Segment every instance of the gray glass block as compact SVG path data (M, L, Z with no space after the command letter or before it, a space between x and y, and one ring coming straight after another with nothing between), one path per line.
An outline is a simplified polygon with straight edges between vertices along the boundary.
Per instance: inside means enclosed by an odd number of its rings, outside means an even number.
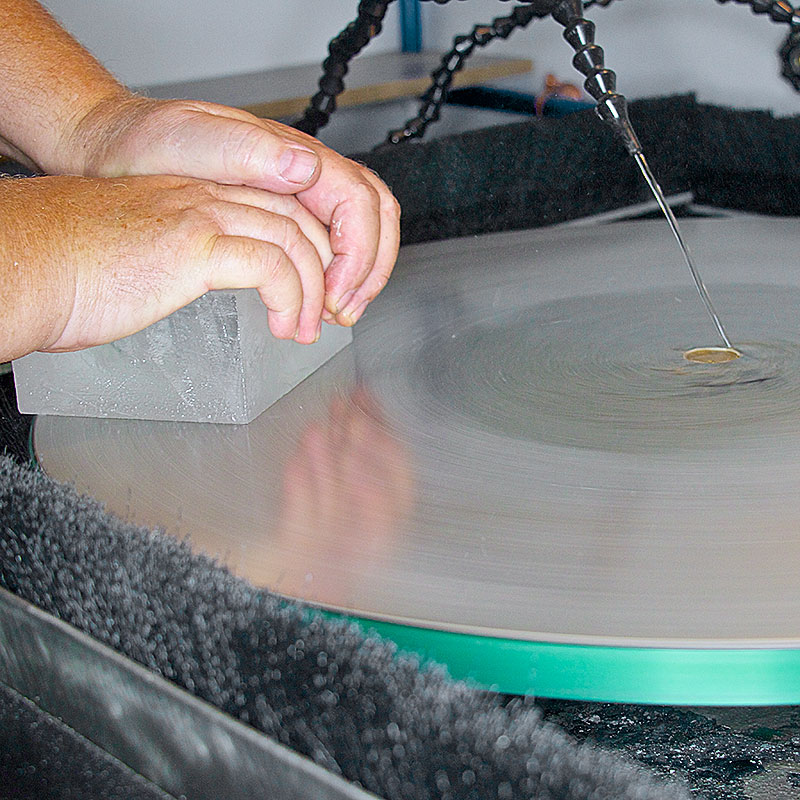
M352 341L351 329L324 325L321 340L312 346L277 340L269 332L266 311L255 289L211 292L142 331L115 342L72 353L33 353L13 362L19 411L30 414L173 420L247 424Z

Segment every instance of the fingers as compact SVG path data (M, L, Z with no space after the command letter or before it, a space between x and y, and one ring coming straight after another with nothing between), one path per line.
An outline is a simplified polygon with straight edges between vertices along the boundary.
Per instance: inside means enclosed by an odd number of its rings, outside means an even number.
M351 326L360 317L368 303L382 290L392 270L399 246L399 206L383 182L366 168L332 151L314 138L279 123L258 118L244 111L209 103L189 101L161 101L137 98L127 103L98 111L86 137L93 146L87 145L89 174L112 176L121 175L164 174L195 178L225 185L247 187L296 196L307 211L328 229L332 260L326 274L325 320Z
M396 200L382 181L367 169L325 147L318 141L279 123L259 119L245 112L211 104L190 104L190 108L182 107L168 108L177 116L173 134L162 138L161 147L168 162L160 166L163 171L199 177L219 183L259 188L279 193L296 193L303 207L328 229L332 261L326 277L326 298L324 320L352 326L387 282L396 260L400 238L399 224L400 210ZM170 147L170 140L192 142L192 148ZM172 160L172 151L180 152L181 163Z
M3 184L3 207L14 212L9 230L2 238L0 253L15 269L0 277L0 296L4 283L14 287L19 283L21 319L32 318L36 325L10 316L11 328L25 328L8 344L8 351L76 350L125 337L161 319L212 289L256 288L267 307L270 328L277 337L309 344L319 338L324 299L324 269L333 259L326 228L294 198L245 187L224 186L172 176L96 179L62 176ZM39 213L42 207L49 210L46 218Z
M362 315L367 305L382 291L389 279L397 257L400 239L400 231L399 224L400 212L399 204L383 185L377 187L378 195L378 215L380 222L375 259L370 266L368 259L364 259L356 241L356 252L350 252L347 258L341 258L331 278L331 283L337 280L346 286L358 286L346 289L337 302L338 312L337 320L343 325L354 325ZM351 229L359 230L352 222L352 214L348 208L348 222ZM358 276L367 272L359 285Z
M322 269L310 243L302 244L303 238L299 237L285 247L245 236L222 235L213 239L206 263L207 272L206 285L208 289L256 288L268 310L269 327L274 336L281 339L294 339L302 343L312 343L319 338L320 316L323 298Z
M208 268L207 289L257 288L264 304L268 307L269 327L274 336L281 339L291 339L298 335L299 317L303 302L303 292L299 277L290 260L278 246L243 237L221 236L214 240L207 262Z
M246 112L210 104L197 104L197 110L186 116L179 139L191 133L192 141L203 155L201 164L186 163L186 173L218 182L296 193L299 200L329 231L333 260L326 274L326 320L353 325L388 281L396 259L400 240L400 206L384 183L370 170L334 152L316 140L279 123L255 118ZM310 153L317 159L312 177L301 175L301 164L306 165Z
M314 187L298 194L298 199L329 227L333 260L326 273L326 310L339 324L352 325L360 318L366 307L384 287L390 276L397 256L400 239L400 207L383 182L364 168L349 161L348 169L330 170L324 160L322 174Z
M308 191L296 196L278 195L244 187L219 187L217 195L236 202L251 204L268 211L288 216L295 220L319 253L326 274L325 287L325 306L321 314L324 320L349 326L355 324L367 306L385 286L392 272L399 246L399 205L383 183L368 170L348 161L350 174L329 175L320 179L312 197ZM342 198L338 204L332 204L330 190L342 193ZM330 233L321 224L320 217L328 222Z
M224 201L246 206L250 206L291 219L297 224L302 232L316 249L324 269L328 268L333 258L328 232L324 225L293 196L276 194L242 186L221 186L209 185L208 190L212 195Z
M237 189L218 191L227 200L213 205L210 210L225 235L244 237L278 246L279 254L268 248L248 256L263 260L260 266L265 272L264 284L255 284L270 312L271 330L280 338L293 338L302 343L313 343L319 338L324 297L324 270L332 258L326 232L317 220L291 197L270 196L256 190ZM234 277L231 264L226 257L222 261L226 266L224 273L229 280ZM297 276L301 293L299 313L296 308L298 283L290 274L289 267ZM252 267L242 266L243 273L252 279ZM229 253L232 244L222 244L222 253ZM243 204L244 199L260 206ZM282 257L283 253L288 260L288 265ZM230 202L232 198L241 202Z

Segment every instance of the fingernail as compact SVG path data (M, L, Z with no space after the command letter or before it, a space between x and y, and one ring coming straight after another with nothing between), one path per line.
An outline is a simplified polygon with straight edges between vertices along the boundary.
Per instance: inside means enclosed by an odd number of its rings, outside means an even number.
M315 173L318 165L318 158L313 151L297 147L288 147L279 159L279 170L282 177L290 182L303 185L309 182Z
M320 339L322 331L322 320L320 320L317 327L316 334L314 341L316 343Z
M358 321L361 317L365 311L368 305L369 301L365 301L350 315L354 323Z
M354 289L344 293L335 303L336 313L344 313L348 303L355 293Z
M355 324L363 314L367 306L369 301L362 301L360 304L350 308L346 308L341 314L346 317L351 325Z

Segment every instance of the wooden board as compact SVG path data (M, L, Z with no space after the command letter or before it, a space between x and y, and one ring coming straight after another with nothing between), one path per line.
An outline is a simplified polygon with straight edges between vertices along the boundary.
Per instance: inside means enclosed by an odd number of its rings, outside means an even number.
M242 108L262 117L283 118L299 115L317 89L317 83L322 72L320 63L245 73L208 79L144 87L139 90L151 97L205 100ZM430 73L440 65L441 54L437 52L391 53L361 56L353 60L345 80L346 88L337 100L341 107L419 96L430 85ZM530 72L533 65L530 59L490 56L481 54L472 57L455 77L454 87L482 84Z

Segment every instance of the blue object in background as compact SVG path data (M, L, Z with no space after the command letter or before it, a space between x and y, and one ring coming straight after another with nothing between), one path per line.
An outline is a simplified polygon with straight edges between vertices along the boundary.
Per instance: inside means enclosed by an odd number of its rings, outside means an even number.
M592 108L594 104L588 100L578 100L552 95L546 98L542 104L537 103L536 96L518 91L478 86L450 90L447 97L448 104L510 112L512 113L558 117L588 108Z
M400 0L401 26L401 52L414 53L422 51L422 33L420 5L419 0Z
M536 97L525 93L484 87L470 87L448 92L447 104L490 109L525 114L549 116L561 116L593 106L591 102L561 97L556 94L548 97L538 110ZM401 50L405 53L418 53L422 51L422 28L420 0L400 0Z

